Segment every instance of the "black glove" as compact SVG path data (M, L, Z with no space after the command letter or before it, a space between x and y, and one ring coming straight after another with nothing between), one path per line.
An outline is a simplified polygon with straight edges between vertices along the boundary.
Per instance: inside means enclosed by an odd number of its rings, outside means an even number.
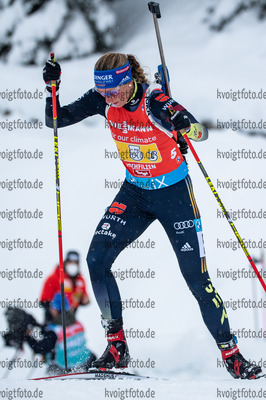
M183 136L178 132L178 134L177 143L178 143L181 154L184 155L188 153L188 146Z
M61 68L59 64L50 60L48 60L43 70L43 78L47 86L47 90L50 92L52 91L51 88L51 81L54 80L56 81L56 89L58 89L61 81Z
M176 111L170 118L171 123L172 123L174 128L177 132L177 142L179 146L181 154L183 155L187 154L188 150L188 146L184 138L180 132L180 130L184 129L187 131L189 131L191 125L190 121L188 117L185 113L184 111Z
M177 111L170 117L170 121L174 127L175 130L178 131L183 130L181 129L189 130L191 125L190 121L188 117L184 111Z

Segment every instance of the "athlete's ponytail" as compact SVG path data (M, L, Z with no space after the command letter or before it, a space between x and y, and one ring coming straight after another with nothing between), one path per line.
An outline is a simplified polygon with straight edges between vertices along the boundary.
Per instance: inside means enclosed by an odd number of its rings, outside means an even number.
M95 66L95 70L101 71L105 70L114 69L126 64L129 60L133 79L138 83L149 83L143 69L137 60L133 55L129 54L115 53L111 52L104 55L96 62Z
M127 57L130 64L133 80L134 78L137 83L148 83L147 77L143 69L140 64L137 60L134 55L128 54L127 53Z

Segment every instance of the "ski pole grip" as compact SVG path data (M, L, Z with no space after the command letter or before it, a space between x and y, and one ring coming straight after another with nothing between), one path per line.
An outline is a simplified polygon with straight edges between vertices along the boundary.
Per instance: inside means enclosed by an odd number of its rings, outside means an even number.
M155 2L149 2L148 5L149 10L152 14L156 14L157 19L158 18L161 18L160 8L160 4Z
M55 62L55 56L54 52L51 52L50 55L50 60L53 62ZM56 89L56 81L54 80L51 81L52 88L55 87Z

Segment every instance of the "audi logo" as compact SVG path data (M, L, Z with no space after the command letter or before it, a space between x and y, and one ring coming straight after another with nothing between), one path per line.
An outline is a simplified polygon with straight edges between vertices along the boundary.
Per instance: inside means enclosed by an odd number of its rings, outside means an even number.
M190 220L186 221L177 222L174 224L174 228L177 230L179 230L191 228L194 226L194 222L193 220Z

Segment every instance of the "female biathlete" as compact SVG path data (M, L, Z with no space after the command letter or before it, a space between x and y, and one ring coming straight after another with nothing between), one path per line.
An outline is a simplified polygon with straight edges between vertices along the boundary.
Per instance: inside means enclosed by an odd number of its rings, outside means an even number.
M122 368L128 365L130 358L123 328L121 299L116 282L111 272L112 265L121 251L140 236L152 222L158 219L167 233L178 260L180 268L188 286L198 302L204 322L220 349L227 369L234 378L252 379L260 376L261 369L243 358L239 351L236 338L231 335L227 314L221 298L213 286L207 270L200 215L195 199L186 161L184 155L187 151L187 145L179 131L185 130L191 140L205 140L209 136L206 128L199 124L189 112L174 100L166 96L159 85L149 84L142 68L134 56L117 53L107 53L96 62L94 73L95 87L87 91L81 98L66 106L60 107L58 92L60 82L61 68L57 62L48 61L43 71L43 77L47 86L46 123L49 128L53 126L51 88L51 80L57 80L57 93L58 127L64 127L78 122L88 117L99 114L106 118L122 161L126 169L126 178L121 188L102 218L96 229L88 252L87 261L94 293L102 315L102 324L106 330L108 345L102 356L93 363L94 368Z

